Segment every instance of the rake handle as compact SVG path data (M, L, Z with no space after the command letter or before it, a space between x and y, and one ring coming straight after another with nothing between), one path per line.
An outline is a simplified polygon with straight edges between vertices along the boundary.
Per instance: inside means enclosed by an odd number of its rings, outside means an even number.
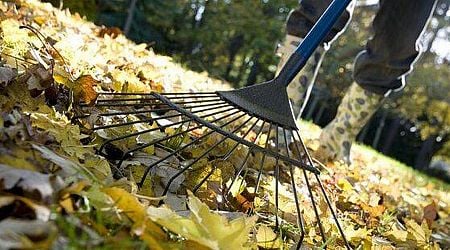
M296 49L294 53L290 57L276 78L276 82L287 87L290 83L304 66L309 58L331 29L337 20L352 0L334 0L325 11L313 27L308 33L300 45Z

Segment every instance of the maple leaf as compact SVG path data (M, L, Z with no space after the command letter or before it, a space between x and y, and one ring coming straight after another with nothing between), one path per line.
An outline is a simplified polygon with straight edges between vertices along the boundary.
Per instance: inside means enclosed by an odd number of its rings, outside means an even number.
M115 187L108 188L101 190L112 198L116 206L122 211L126 213L126 216L130 218L134 223L135 233L139 236L147 237L147 240L153 241L154 237L157 240L162 240L166 238L164 233L161 228L151 221L147 214L144 206L139 202L137 198L130 193L123 189Z
M188 240L196 242L211 249L241 249L246 241L250 230L256 221L256 217L252 217L248 218L244 217L239 218L229 221L224 217L209 210L208 206L204 204L189 191L188 206L190 210L191 214L188 218L180 216L173 211L166 207L149 207L147 211L151 219L173 232L182 236Z
M80 103L78 102L83 101L89 105L93 105L98 97L98 93L95 91L94 86L98 83L92 76L88 75L83 75L74 81L72 89L74 94L75 103Z

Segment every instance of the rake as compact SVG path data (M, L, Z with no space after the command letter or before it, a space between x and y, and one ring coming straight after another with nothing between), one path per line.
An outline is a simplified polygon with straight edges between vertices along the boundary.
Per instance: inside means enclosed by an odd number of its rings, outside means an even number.
M114 174L116 178L125 177L130 160L147 155L146 166L138 185L142 187L147 177L162 168L172 175L163 181L162 197L176 191L180 184L190 178L192 172L201 170L195 185L189 187L194 193L205 186L209 179L227 166L227 171L231 173L226 184L221 184L220 189L224 198L228 197L234 184L253 186L252 193L257 195L265 172L275 178L275 225L277 229L280 225L279 206L279 190L280 182L284 181L292 191L295 204L297 226L300 232L296 249L303 245L306 234L306 222L302 214L307 208L314 210L315 222L311 223L320 232L321 240L314 243L318 245L326 245L328 240L318 206L319 199L324 201L346 247L350 249L327 192L319 177L320 172L317 168L304 143L295 122L286 88L303 66L351 0L334 0L286 63L276 78L267 82L236 90L198 93L100 93L94 105L78 104L76 120L105 139L97 151L113 163L115 169ZM303 207L300 199L308 199L311 207ZM306 187L307 192L301 193L299 183ZM204 162L215 162L209 165ZM295 175L295 170L301 174Z

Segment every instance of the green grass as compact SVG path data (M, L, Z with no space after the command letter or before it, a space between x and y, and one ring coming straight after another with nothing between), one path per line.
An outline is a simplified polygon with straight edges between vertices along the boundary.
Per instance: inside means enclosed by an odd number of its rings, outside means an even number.
M418 185L422 186L427 184L429 182L433 183L438 188L445 191L450 191L450 184L443 181L437 178L430 176L407 165L394 159L383 154L368 146L360 144L354 144L355 150L359 150L364 151L372 156L377 158L382 161L386 161L386 166L393 167L405 172L405 174L414 175Z

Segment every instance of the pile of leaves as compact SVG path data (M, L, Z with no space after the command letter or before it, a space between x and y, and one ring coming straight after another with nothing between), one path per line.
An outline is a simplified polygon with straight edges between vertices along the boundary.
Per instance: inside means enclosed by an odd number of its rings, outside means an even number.
M215 205L200 195L201 200L187 190L186 199L173 198L165 202L180 204L169 206L157 206L158 202L169 197L155 197L151 177L141 189L137 187L132 174L125 178L113 178L114 165L95 153L95 146L83 129L68 120L75 103L95 103L99 91L133 92L225 89L229 86L202 74L186 70L172 62L170 58L156 55L143 44L138 45L126 39L119 30L96 26L80 17L34 0L0 3L0 222L0 245L6 248L97 248L131 248L146 247L157 249L238 249L242 248L265 249L285 248L293 244L298 235L295 206L292 191L280 184L280 208L284 222L278 231L257 216L246 216L242 209L222 215L211 210ZM382 247L389 250L400 247L427 249L449 248L450 208L449 187L422 177L393 161L360 147L355 147L355 163L349 166L335 162L329 165L321 176L335 204L348 239L353 247L367 249ZM275 182L271 176L266 176L261 186L263 195L255 198L252 208L257 212L273 211ZM321 213L329 240L323 245L332 248L344 248L330 216L324 209ZM318 128L302 123L302 130L309 139L309 146L314 148L314 140L318 135ZM315 230L309 229L306 242L313 244L319 235ZM304 218L315 218L310 208L302 211ZM188 213L176 211L183 207ZM147 154L158 154L153 150ZM300 188L299 193L307 192Z

